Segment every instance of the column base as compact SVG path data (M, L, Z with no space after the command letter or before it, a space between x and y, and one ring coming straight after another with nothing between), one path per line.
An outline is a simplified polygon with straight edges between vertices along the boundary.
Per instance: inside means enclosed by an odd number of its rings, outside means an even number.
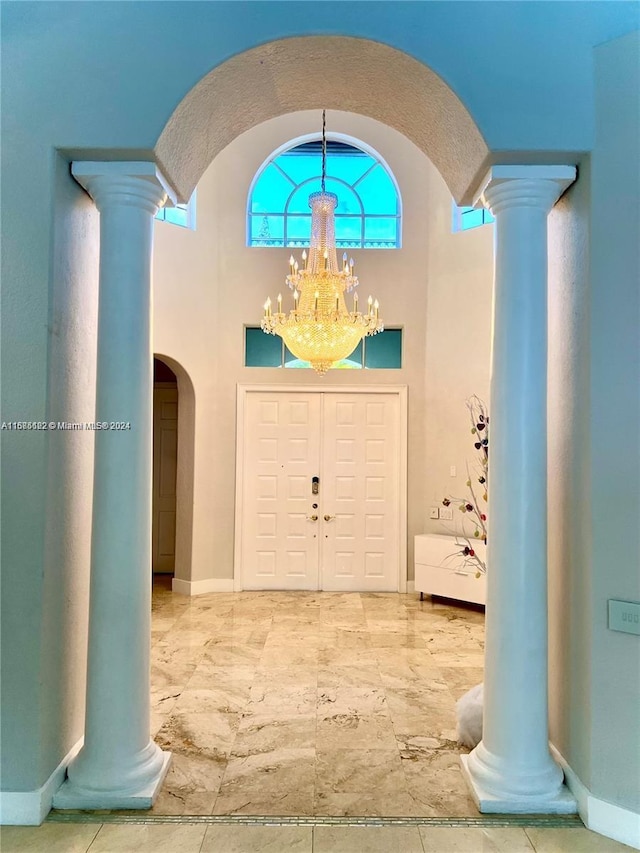
M153 777L145 781L138 789L119 791L97 791L77 785L68 777L53 797L53 808L67 810L122 809L147 809L151 808L158 795L168 771L172 756L170 752L163 752L161 764Z
M577 813L578 809L576 800L564 784L560 788L556 794L550 797L541 797L523 795L511 797L504 797L498 796L486 790L470 773L468 765L468 755L460 755L463 776L480 812L490 814L572 814Z

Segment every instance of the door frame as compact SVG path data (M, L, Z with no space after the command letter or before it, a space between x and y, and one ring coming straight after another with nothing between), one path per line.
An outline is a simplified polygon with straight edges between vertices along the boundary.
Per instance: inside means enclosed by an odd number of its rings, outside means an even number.
M387 394L397 395L399 402L399 439L397 451L397 462L399 469L398 538L398 593L407 593L407 478L408 456L408 391L406 385L361 385L355 386L337 385L249 384L239 384L237 386L236 431L236 471L233 585L234 591L242 591L242 515L244 499L243 489L244 485L245 430L244 421L247 394L261 392L278 393Z

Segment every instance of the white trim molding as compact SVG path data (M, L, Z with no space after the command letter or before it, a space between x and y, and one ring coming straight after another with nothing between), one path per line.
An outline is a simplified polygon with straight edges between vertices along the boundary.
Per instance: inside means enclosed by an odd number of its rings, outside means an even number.
M582 782L556 747L550 744L550 750L555 760L563 769L567 786L577 801L579 814L588 829L634 848L640 850L640 814L595 797Z
M185 580L177 578L173 578L172 583L172 591L175 593L189 596L193 596L217 592L234 592L234 582L232 578L212 578L196 581Z
M0 825L21 825L28 826L41 824L51 809L53 798L65 779L67 767L71 761L79 751L83 743L82 737L72 748L59 764L40 788L31 791L17 792L0 791Z

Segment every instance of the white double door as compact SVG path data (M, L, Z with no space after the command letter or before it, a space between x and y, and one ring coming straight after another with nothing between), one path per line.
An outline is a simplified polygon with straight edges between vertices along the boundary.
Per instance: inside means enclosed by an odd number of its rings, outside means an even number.
M401 561L401 464L402 456L400 395L393 393L349 393L270 391L247 391L244 397L238 450L242 457L238 472L241 478L237 517L237 560L243 589L360 591L398 591Z

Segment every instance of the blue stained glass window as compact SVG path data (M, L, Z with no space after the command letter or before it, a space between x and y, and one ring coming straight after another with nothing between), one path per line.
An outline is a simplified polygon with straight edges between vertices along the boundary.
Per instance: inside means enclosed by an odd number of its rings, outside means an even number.
M350 144L329 140L327 144L327 168L326 189L339 197L336 212L336 243L338 248L399 248L401 219L399 195L393 179L383 164L374 156ZM308 246L310 232L309 194L320 190L321 156L321 142L317 140L298 145L272 158L254 181L248 204L248 245L257 247Z
M285 177L275 164L270 163L263 172L264 180L255 185L251 201L251 213L269 213L282 211L296 184Z

